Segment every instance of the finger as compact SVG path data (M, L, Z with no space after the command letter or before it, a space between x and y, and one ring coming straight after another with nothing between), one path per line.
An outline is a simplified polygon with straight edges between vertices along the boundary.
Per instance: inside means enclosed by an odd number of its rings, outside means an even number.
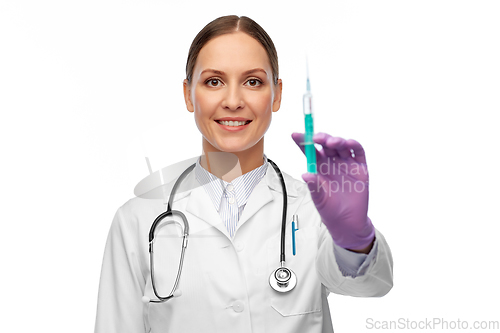
M339 156L343 159L348 159L352 157L351 151L349 147L346 144L346 140L339 137L340 141L332 140L327 141L327 145L332 146L330 147L335 147Z
M346 159L351 156L348 150L345 145L345 139L338 137L330 137L326 142L326 148L331 150L338 156L343 159Z
M351 155L357 163L366 163L366 158L364 150L361 144L355 140L351 139L350 139L346 141L346 148L347 146L349 150L350 148Z
M292 132L292 138L300 149L305 154L304 136L304 134L302 133L298 133L294 132L293 134Z
M292 133L292 137L297 145L298 145L304 155L306 155L305 150L306 145L305 144L304 139L305 135L302 133ZM323 148L322 150L318 150L318 148L314 147L316 152L316 163L318 164L323 162L320 161L323 161L325 157L325 153L323 152Z
M310 191L311 197L315 205L318 209L322 208L326 203L327 199L326 185L327 183L320 174L304 173L306 174L302 174L302 178L306 183Z
M328 157L332 157L334 158L338 156L339 156L336 150L331 148L327 145L327 141L331 139L333 137L326 133L320 133L322 132L318 133L313 136L313 140L316 144L320 144L322 146L324 155ZM340 140L342 139L340 138L336 138Z
M343 159L348 159L351 155L350 149L346 147L346 140L342 138L338 137L334 137L328 134L324 133L319 133L313 137L314 141L322 145L326 155L330 157L336 157L338 156Z

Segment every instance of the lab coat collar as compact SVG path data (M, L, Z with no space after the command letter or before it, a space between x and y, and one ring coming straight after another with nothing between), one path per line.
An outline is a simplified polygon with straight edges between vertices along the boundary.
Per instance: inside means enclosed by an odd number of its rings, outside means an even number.
M184 181L190 190L176 195L174 202L188 196L188 201L186 207L186 211L211 225L230 238L226 228L220 216L214 207L210 198L203 187L197 182L194 172L191 172ZM281 183L274 169L269 162L268 168L264 177L256 186L249 198L238 223L237 230L240 228L265 205L274 200L273 191L278 192L282 195ZM297 187L300 183L282 171L287 187L287 197L298 197L298 191Z

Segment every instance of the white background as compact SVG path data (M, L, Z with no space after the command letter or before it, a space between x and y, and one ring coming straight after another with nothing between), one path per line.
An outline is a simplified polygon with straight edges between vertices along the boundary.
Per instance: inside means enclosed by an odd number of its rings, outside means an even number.
M265 153L296 179L305 171L305 159L289 135L303 129L302 96L305 89L305 54L307 50L315 109L316 131L359 140L366 150L371 182L369 217L390 243L394 259L394 288L386 297L370 299L330 295L335 332L367 332L366 318L379 321L405 318L416 321L437 318L449 321L499 320L498 215L499 190L498 124L500 76L500 3L496 1L423 0L417 1L268 1L222 2L110 1L0 1L0 111L2 223L1 228L2 297L3 309L0 331L93 332L100 267L108 229L116 209L133 195L134 185L149 173L144 158L148 154L155 169L201 154L201 136L183 103L182 88L186 56L192 39L203 26L220 15L234 14L250 16L268 31L278 50L284 92L282 105L266 135Z

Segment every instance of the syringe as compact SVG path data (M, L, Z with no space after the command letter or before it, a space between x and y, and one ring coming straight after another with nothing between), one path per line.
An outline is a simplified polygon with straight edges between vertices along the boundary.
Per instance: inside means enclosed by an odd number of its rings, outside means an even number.
M312 95L310 89L310 83L309 79L308 66L306 62L307 70L307 90L303 97L303 109L305 121L305 135L304 137L305 153L307 161L307 173L317 173L316 160L316 151L313 140L314 130L313 114L312 99Z

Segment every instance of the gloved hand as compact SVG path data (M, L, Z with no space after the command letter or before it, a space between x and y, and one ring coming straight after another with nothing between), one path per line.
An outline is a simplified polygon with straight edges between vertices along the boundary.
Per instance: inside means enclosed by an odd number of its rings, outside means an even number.
M325 133L318 133L313 136L314 143L322 145L323 149L316 152L317 174L307 173L302 175L303 180L307 183L314 203L321 217L322 221L326 226L336 244L346 249L353 250L359 250L364 249L371 245L374 239L375 230L370 220L367 216L368 206L368 171L363 147L356 140L347 140L337 137L333 137ZM305 155L304 133L293 133L292 137Z

